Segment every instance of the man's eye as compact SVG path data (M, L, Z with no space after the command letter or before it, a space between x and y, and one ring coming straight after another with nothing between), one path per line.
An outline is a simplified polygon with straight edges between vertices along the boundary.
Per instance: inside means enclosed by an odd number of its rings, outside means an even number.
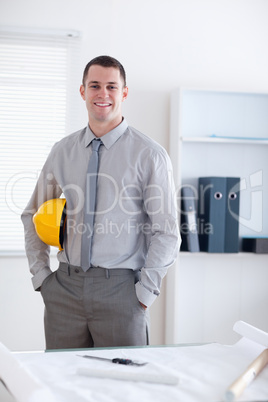
M112 90L117 88L114 86L109 86L108 88Z
M96 89L97 87L98 89L98 85L91 85L90 88Z

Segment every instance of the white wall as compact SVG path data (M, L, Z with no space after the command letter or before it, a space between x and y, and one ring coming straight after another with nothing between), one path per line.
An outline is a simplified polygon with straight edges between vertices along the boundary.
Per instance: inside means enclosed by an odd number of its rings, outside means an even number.
M180 85L211 88L241 90L268 91L268 55L267 50L268 28L267 20L268 10L268 1L263 0L67 0L11 0L7 2L2 1L0 7L0 24L10 26L67 29L79 30L82 34L82 49L80 61L81 74L86 63L92 58L101 54L109 54L119 59L126 68L129 91L129 98L124 107L124 113L129 123L161 143L165 148L169 147L169 99L171 90ZM28 349L39 349L43 347L42 317L43 307L39 295L32 291L26 260L22 257L0 258L0 340L13 350ZM152 309L152 343L164 343L164 311L165 291ZM77 97L77 101L81 103L81 126L86 125L86 115L83 102Z

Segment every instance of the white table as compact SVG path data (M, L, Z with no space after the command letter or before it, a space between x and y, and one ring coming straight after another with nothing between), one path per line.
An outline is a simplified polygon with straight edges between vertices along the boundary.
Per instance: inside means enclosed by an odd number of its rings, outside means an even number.
M27 353L12 353L10 377L4 379L12 391L17 390L17 401L22 402L166 402L178 401L185 402L218 402L223 400L224 393L228 387L266 347L247 338L243 337L239 342L232 346L228 345L213 344L194 346L184 345L156 347L96 349ZM246 389L238 401L268 401L268 365L253 382ZM84 354L109 358L119 357L148 362L145 366L139 367L114 364L108 361L80 358ZM131 381L123 379L124 375L130 374L146 380L146 376L152 376L157 381L153 383L145 381ZM160 382L166 378L173 378L178 377L178 384L168 385ZM80 375L81 370L89 370L91 375ZM103 375L107 378L96 378L94 374ZM110 375L117 375L118 379L112 379ZM6 350L6 359L10 359ZM2 375L0 362L0 377ZM23 378L19 382L20 374Z

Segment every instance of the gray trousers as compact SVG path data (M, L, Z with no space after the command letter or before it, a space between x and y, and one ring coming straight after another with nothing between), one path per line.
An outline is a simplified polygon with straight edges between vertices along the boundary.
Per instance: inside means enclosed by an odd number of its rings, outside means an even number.
M61 262L58 269L46 278L41 287L41 292L45 305L45 313L44 322L45 326L46 348L51 349L102 347L141 346L149 344L149 315L140 304L137 298L135 290L135 273L130 269L118 269L90 268L86 273L80 268Z

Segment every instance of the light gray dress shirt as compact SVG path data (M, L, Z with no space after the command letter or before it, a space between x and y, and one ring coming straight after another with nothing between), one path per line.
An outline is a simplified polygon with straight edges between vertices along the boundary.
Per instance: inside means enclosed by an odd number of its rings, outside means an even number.
M127 268L140 271L140 279L136 284L136 291L138 299L147 306L151 305L160 292L161 282L169 267L176 259L180 243L177 220L177 212L171 162L164 148L132 127L123 119L121 124L101 138L103 143L99 152L99 167L96 209L91 261L92 265L110 269L117 268ZM88 126L83 129L64 138L55 144L49 155L38 180L35 190L22 216L25 232L26 251L29 263L34 288L38 289L46 277L51 274L49 259L49 247L38 238L32 220L33 215L42 203L49 199L57 198L63 195L67 203L67 225L64 243L64 250L58 253L58 260L80 267L81 251L81 238L83 231L87 229L83 223L84 194L88 161L91 155L91 141L96 138Z

